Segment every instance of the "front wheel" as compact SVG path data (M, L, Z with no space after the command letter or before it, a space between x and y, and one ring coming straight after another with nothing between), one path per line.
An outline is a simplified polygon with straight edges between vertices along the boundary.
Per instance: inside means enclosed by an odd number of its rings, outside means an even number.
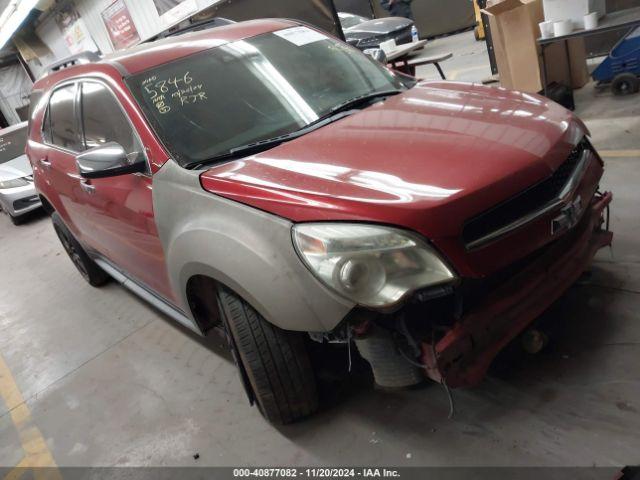
M268 421L278 424L287 424L312 414L318 409L318 398L316 381L305 344L305 339L302 333L284 331L267 322L264 318L242 299L228 290L221 288L218 294L227 329L241 370L246 374L261 413Z

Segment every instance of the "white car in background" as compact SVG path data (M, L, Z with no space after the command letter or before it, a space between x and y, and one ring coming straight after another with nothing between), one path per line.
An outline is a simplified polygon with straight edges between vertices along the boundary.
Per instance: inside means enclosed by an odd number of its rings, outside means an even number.
M24 153L27 137L27 121L19 124L0 130L0 208L8 214L14 224L19 224L24 219L24 215L40 207L41 202L34 186L32 168L27 157Z

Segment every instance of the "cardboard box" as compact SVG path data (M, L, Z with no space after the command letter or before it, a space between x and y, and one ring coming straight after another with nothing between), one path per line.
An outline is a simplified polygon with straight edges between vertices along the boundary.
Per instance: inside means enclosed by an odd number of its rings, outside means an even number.
M542 88L534 24L537 28L536 19L540 17L536 9L542 5L537 2L526 2L526 0L504 0L499 2L493 2L485 8L484 12L489 16L490 25L496 60L501 82L504 87L530 92L539 92Z
M574 29L580 29L584 28L584 16L589 13L597 12L599 17L603 17L606 12L606 0L543 0L544 13L546 21L572 20Z
M502 86L513 89L534 93L543 90L541 58L540 48L536 41L540 34L538 24L544 20L543 4L541 0L494 0L483 10L489 17L495 55ZM588 73L586 63L586 53L583 39L576 39L569 42L570 63L567 59L567 53L563 43L553 44L546 47L545 54L547 61L547 83L556 82L578 89L588 82Z

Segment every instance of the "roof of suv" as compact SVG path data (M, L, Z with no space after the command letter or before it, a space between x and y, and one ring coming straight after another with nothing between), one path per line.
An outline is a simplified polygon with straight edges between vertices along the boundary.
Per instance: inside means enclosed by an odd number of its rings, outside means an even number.
M130 74L135 74L161 64L199 52L235 41L253 37L261 34L286 28L297 25L294 21L279 19L262 19L249 21L188 33L175 37L171 37L147 44L141 44L135 47L105 57L104 61L111 63L116 63L123 67Z

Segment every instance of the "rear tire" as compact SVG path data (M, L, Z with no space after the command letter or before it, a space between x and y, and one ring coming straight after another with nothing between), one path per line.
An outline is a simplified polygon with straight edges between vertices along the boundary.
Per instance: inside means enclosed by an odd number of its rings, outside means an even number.
M640 89L640 80L635 74L629 73L621 73L614 78L611 85L611 88L614 94L619 96L632 94L637 93Z
M278 328L269 323L248 304L229 290L220 287L218 295L227 330L233 340L232 347L236 349L236 359L243 364L238 367L246 374L261 413L269 421L275 424L288 424L310 415L318 409L318 397L316 381L305 344L305 339L302 333L286 331Z
M87 254L80 244L66 226L58 214L54 212L51 217L54 228L65 250L81 275L89 284L95 287L101 286L107 283L109 279L109 275L96 264Z

